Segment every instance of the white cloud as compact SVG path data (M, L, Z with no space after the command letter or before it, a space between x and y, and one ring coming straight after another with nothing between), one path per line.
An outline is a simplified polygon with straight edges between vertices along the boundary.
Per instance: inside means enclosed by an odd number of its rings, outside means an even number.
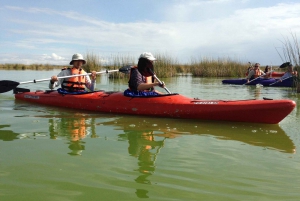
M14 42L7 42L0 47L8 45L26 50L38 50L47 53L50 57L43 57L44 61L62 62L67 60L73 53L92 49L101 53L122 52L131 52L137 55L142 51L167 52L177 56L181 60L186 60L193 56L203 55L216 56L233 56L248 59L257 59L261 63L268 63L273 59L278 59L274 63L279 63L279 57L274 47L280 45L280 40L283 36L287 36L292 32L300 32L299 22L300 18L300 3L286 4L281 3L270 7L242 8L233 10L228 9L229 5L236 4L236 0L188 1L184 4L179 3L166 10L165 19L160 22L144 21L125 23L113 23L100 20L96 18L72 12L60 12L50 9L30 8L6 7L13 11L33 13L56 17L56 20L46 21L23 19L8 19L9 22L19 26L10 27L5 30L8 34L21 36ZM52 54L48 52L57 52Z
M58 54L52 53L52 55L51 55L54 60L65 60L65 58L57 55Z

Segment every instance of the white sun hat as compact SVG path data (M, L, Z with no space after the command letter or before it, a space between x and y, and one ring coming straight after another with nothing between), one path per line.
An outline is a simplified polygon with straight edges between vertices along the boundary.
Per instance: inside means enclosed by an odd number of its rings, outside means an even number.
M70 65L74 64L73 63L73 61L78 60L79 60L83 61L83 65L86 64L86 61L84 60L82 55L78 53L74 54L72 57L72 61L71 59Z
M141 58L145 58L151 61L153 61L158 60L149 52L145 52L141 54L139 58L140 59Z

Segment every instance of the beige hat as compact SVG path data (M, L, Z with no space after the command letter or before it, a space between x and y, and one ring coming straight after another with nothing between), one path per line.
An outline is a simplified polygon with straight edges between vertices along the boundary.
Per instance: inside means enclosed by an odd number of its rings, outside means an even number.
M141 58L145 58L151 61L153 61L158 60L149 52L145 52L141 54L139 58L140 59Z
M73 61L78 60L79 60L83 61L83 65L86 64L86 61L84 60L82 55L78 53L74 54L72 57L72 61L71 59L70 65L74 64L73 63Z

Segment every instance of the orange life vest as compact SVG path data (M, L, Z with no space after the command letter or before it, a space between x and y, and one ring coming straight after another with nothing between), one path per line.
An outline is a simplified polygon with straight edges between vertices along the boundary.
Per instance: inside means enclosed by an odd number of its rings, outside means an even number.
M261 74L262 74L260 69L256 69L258 70L255 70L255 74L251 77L256 78L261 76Z
M68 91L80 91L85 90L85 88L86 76L79 76L75 77L72 77L64 80L62 84L62 88ZM70 72L71 75L86 74L86 72L82 69L81 68L79 69L72 67L74 68L70 68L66 69L71 71Z
M144 83L153 83L154 81L154 77L152 76L146 76L148 77L142 76L143 78ZM137 66L133 66L132 69L134 68L137 69ZM150 88L149 91L153 90L153 88ZM130 72L130 76L128 77L131 77L131 70Z
M69 125L68 130L70 133L72 141L76 141L85 138L86 134L86 122L84 118L80 118L69 122L72 123Z

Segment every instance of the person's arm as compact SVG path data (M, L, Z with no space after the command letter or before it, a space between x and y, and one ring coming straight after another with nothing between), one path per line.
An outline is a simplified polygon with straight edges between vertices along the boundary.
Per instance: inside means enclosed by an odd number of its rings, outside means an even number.
M247 82L249 82L249 79L254 75L254 71L252 70L251 70L248 75L246 79L247 79Z
M53 88L60 86L64 79L57 79L57 77L67 76L71 74L69 72L68 70L64 70L62 71L56 76L52 76L50 81L49 84L49 88L51 89L55 89Z
M155 86L159 86L159 83L157 82L153 82L155 83L142 83L138 85L137 90L142 91L143 90L147 90L154 87Z
M94 79L91 80L89 76L86 76L86 80L85 85L90 91L94 91L94 90L96 87L96 80Z

